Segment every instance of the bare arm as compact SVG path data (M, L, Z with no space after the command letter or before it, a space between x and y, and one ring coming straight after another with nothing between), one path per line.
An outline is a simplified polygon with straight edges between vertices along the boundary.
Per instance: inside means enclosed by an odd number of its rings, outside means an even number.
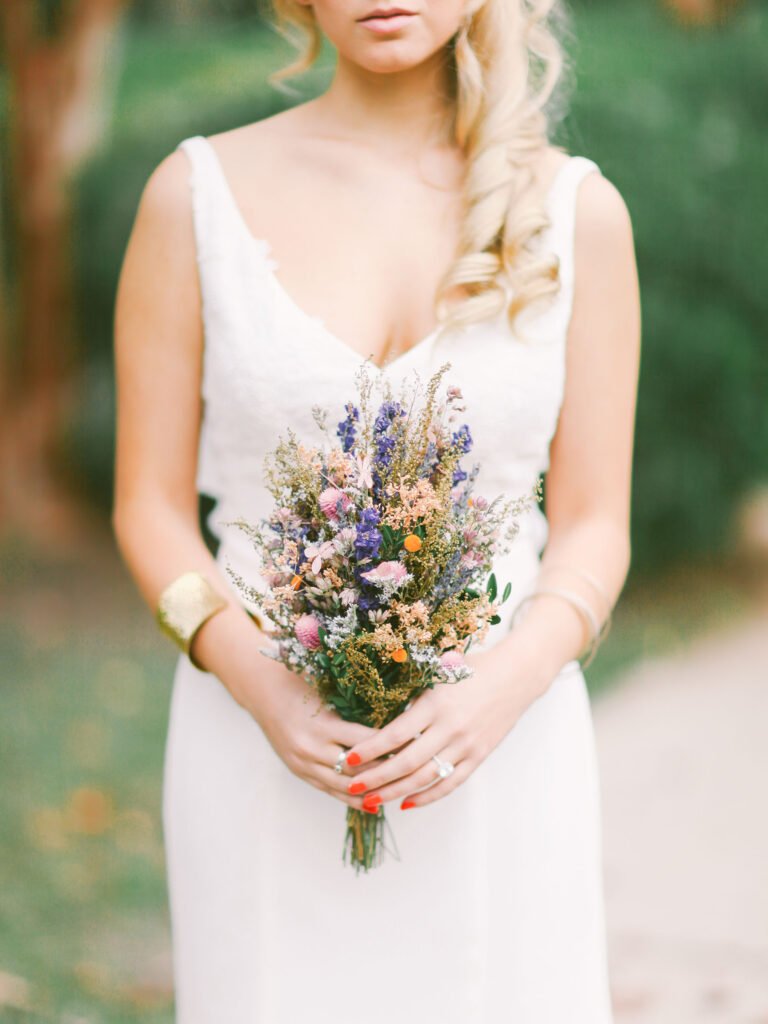
M113 524L120 551L150 609L155 612L162 589L185 570L200 570L224 597L231 593L200 533L195 479L201 410L200 390L203 341L200 292L196 264L186 157L180 152L169 155L154 171L144 189L121 272L115 311L115 347L118 413ZM198 660L225 681L240 702L247 700L244 688L260 644L257 630L242 606L231 600L228 608L204 625L194 643Z
M162 590L184 572L195 569L203 573L229 604L202 626L194 641L195 660L219 678L235 699L255 717L286 764L301 778L356 807L360 801L347 796L344 781L331 768L341 744L348 746L371 732L364 727L346 723L326 710L316 715L316 702L306 702L307 684L259 652L265 641L208 550L199 527L196 475L200 423L203 334L187 156L178 150L158 165L145 186L121 271L115 314L115 346L118 408L115 494L113 525L120 552L150 610L155 613Z
M572 317L567 344L565 393L556 434L552 441L547 486L548 541L542 560L542 574L551 567L571 566L585 570L603 584L612 605L618 599L630 566L630 498L636 397L640 352L640 304L631 223L622 197L607 180L594 173L586 178L579 190L575 246L576 284ZM524 622L507 640L512 648L526 650L544 688L559 669L578 654L584 642L584 629L577 612L560 598L541 596L530 605ZM560 575L551 570L555 584L581 593L600 617L605 610L593 591L573 577Z
M640 305L631 223L622 197L606 179L592 173L579 188L575 247L576 291L567 344L566 389L556 434L551 445L547 492L549 536L541 567L568 566L583 570L600 581L613 604L625 583L630 561L630 488L640 341ZM448 795L474 771L514 725L526 708L546 691L564 665L578 656L585 643L584 625L577 611L560 597L540 596L529 604L525 618L498 644L474 656L475 678L470 686L437 687L422 694L410 710L355 749L366 768L358 780L384 801L408 797L408 807L422 806ZM561 577L558 584L580 593L602 614L593 592L576 578ZM435 784L434 754L457 765L453 774ZM401 750L382 764L370 763L389 752Z

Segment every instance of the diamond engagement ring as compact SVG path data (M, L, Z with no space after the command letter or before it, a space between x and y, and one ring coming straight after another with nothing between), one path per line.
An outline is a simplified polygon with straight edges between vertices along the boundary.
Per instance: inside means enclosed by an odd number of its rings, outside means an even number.
M438 776L442 779L449 777L455 769L455 765L448 761L443 762L434 754L431 759L438 765Z
M347 750L341 749L339 754L334 765L334 771L340 775L343 771L344 764L347 754Z

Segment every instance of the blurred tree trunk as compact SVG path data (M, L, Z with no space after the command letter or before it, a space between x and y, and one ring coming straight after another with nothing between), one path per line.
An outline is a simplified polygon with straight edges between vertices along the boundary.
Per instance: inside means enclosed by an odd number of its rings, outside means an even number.
M74 173L99 140L104 118L105 61L110 41L127 0L67 0L53 27L46 32L40 0L0 0L0 28L8 85L8 193L6 205L11 220L6 233L11 249L12 315L5 315L5 344L0 346L0 399L0 530L47 540L70 532L80 519L61 472L61 437L71 419L77 357L72 316L71 184Z
M700 25L709 25L724 21L741 4L741 0L664 0L666 6L672 9L681 20L689 24Z

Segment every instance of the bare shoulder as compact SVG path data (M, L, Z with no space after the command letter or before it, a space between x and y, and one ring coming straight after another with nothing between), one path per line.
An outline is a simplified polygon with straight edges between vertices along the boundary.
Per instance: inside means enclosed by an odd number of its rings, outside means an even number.
M208 136L209 141L223 148L234 148L245 146L270 145L279 139L285 140L299 132L305 120L306 113L313 107L312 101L307 101L252 122Z
M633 232L630 214L625 199L615 184L600 172L592 172L585 177L579 188L576 204L576 228L577 244L598 243L602 245L614 243L621 246L631 243Z
M281 168L295 158L297 150L312 133L312 101L307 101L254 122L208 136L208 140L231 169L237 172L241 169L247 169L248 175L268 174L274 177L279 176Z
M136 220L137 224L153 232L158 231L176 234L188 233L192 226L191 208L192 204L191 180L191 167L188 156L177 148L167 155L153 168L144 185L140 198Z

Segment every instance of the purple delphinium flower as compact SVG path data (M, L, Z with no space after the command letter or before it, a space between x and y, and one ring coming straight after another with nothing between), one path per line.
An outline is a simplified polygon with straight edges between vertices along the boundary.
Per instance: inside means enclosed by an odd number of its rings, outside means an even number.
M466 454L471 450L473 442L468 425L464 423L452 436L452 443L459 448L460 454Z
M464 423L457 431L452 434L452 443L462 455L467 453L471 450L473 442L468 425ZM467 479L468 474L458 465L454 472L452 482L454 486Z
M354 546L356 559L360 562L364 559L373 559L378 556L382 538L378 526L380 519L378 510L374 507L368 507L361 512L356 528L356 534Z
M390 426L398 419L405 416L405 412L401 404L395 401L386 401L380 407L374 425L374 434L379 435L388 431Z
M359 420L360 412L351 402L345 406L347 414L344 420L340 421L337 428L337 435L341 441L343 452L348 453L353 448L356 440L357 432L356 424Z
M399 402L387 401L380 406L373 428L375 454L374 459L374 493L378 494L381 490L382 484L382 473L389 469L396 444L396 438L392 429L395 424L406 416L405 410Z
M380 519L378 510L373 506L362 510L356 528L354 547L355 556L358 562L371 561L378 557L382 539L378 526ZM369 583L363 578L362 573L368 568L359 565L355 571L355 576L360 588L360 595L358 599L358 607L362 610L368 610L378 608L381 603L381 599L375 587Z

